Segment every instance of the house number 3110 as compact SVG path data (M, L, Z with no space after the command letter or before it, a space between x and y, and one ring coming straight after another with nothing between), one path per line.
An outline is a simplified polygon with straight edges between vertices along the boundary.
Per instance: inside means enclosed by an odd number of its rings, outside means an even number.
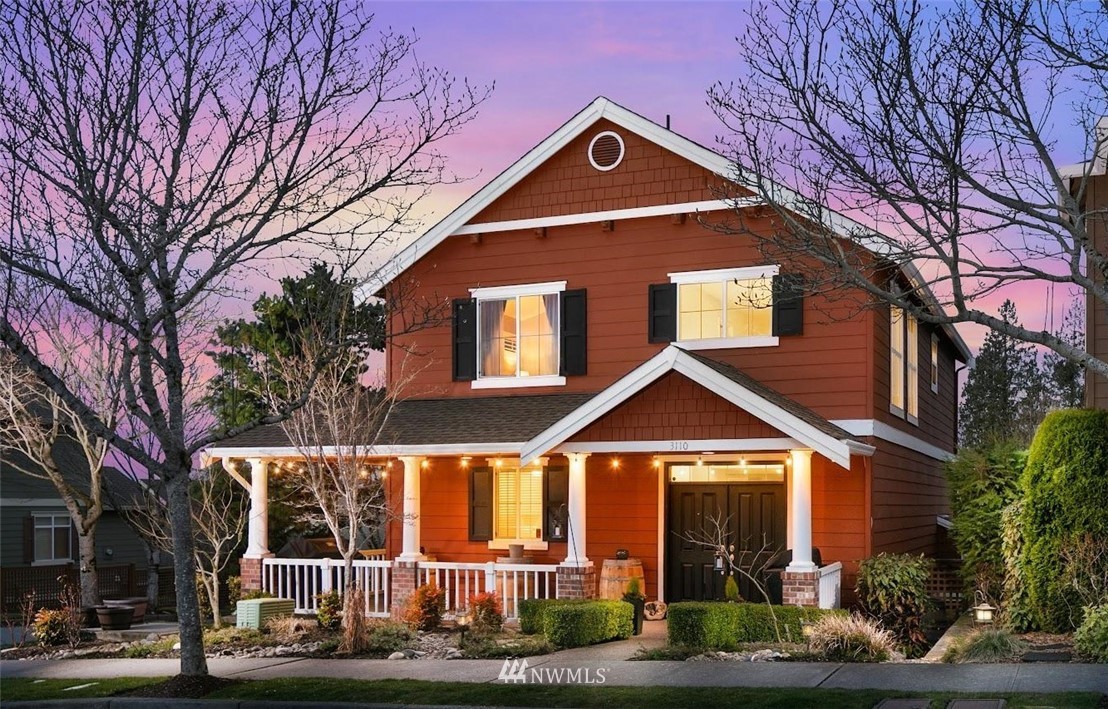
M689 445L688 441L670 441L670 451L686 451L689 449Z

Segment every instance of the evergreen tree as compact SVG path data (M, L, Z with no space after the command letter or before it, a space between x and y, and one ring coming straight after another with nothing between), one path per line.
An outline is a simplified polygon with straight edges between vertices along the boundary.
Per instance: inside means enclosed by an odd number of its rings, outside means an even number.
M989 330L965 385L960 410L960 438L962 446L977 447L999 440L1011 440L1024 444L1029 443L1047 408L1047 390L1032 346L995 330ZM998 312L1003 322L1019 326L1014 302L1006 300Z
M1084 367L1063 357L1052 351L1045 353L1043 364L1044 374L1053 408L1081 408L1084 403ZM1085 345L1085 311L1083 299L1079 297L1065 313L1061 326L1055 333L1057 337L1083 349Z

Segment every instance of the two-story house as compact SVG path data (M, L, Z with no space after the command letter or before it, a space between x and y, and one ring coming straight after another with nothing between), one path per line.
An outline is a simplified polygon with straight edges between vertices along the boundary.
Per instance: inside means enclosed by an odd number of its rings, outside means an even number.
M938 540L936 517L949 511L942 465L955 449L958 362L969 361L969 350L953 328L929 329L897 309L867 306L806 291L814 262L768 262L752 239L712 228L741 207L748 228L772 230L773 220L754 197L720 198L742 192L728 159L605 99L599 97L394 258L365 294L404 294L404 302L447 305L444 322L391 338L386 355L391 385L403 370L407 389L377 450L393 463L388 492L399 508L387 536L387 559L365 564L389 571L394 602L419 580L444 579L458 588L465 574L504 557L511 544L521 544L530 565L507 564L504 570L545 569L538 586L564 597L596 595L601 564L622 548L643 564L647 596L669 601L718 597L723 587L715 547L696 542L719 518L739 560L790 549L784 580L785 603L835 605L840 587L852 588L858 561L882 551L932 553ZM215 458L252 460L254 475L251 547L243 566L245 583L273 589L291 577L265 554L264 483L269 464L295 454L275 429L261 429L209 452ZM394 333L404 329L402 311L394 313Z

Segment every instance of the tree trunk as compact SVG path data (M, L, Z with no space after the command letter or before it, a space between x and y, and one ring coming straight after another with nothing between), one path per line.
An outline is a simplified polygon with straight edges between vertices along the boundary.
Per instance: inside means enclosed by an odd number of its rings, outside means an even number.
M176 602L181 648L181 675L206 675L208 671L204 652L202 627L197 592L196 569L193 554L193 528L190 508L188 468L184 466L166 479L168 515L172 534Z
M79 576L81 606L86 608L101 605L101 600L98 579L97 565L95 549L95 524L86 533L82 534L78 526Z
M144 541L143 543L147 550L147 577L146 592L149 609L156 609L158 606L158 601L160 593L160 580L159 576L160 562L160 550L154 548Z
M213 620L213 627L217 628L221 628L223 624L221 614L220 591L218 574L211 574L207 572L203 572L206 586Z

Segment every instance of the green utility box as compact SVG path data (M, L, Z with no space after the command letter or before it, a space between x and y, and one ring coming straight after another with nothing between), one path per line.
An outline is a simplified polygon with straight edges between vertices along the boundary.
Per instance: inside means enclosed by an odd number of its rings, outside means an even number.
M289 616L294 614L294 601L288 599L263 598L238 601L236 609L236 628L246 628L261 629L270 618Z

